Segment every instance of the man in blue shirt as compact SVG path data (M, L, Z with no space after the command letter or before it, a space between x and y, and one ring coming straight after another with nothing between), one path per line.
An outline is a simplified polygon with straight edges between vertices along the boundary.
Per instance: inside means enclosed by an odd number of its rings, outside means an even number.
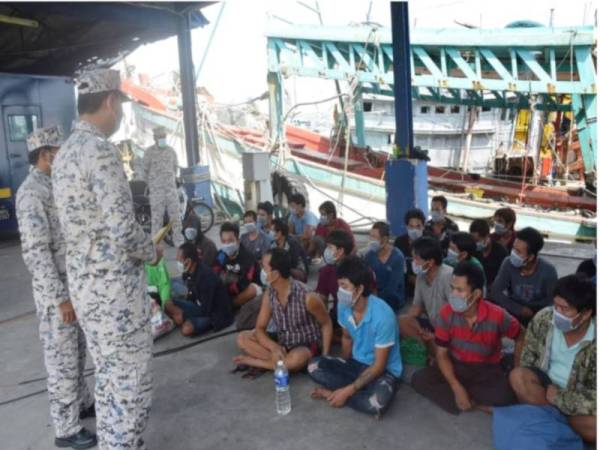
M308 372L313 380L324 387L315 389L312 394L313 399L326 399L332 407L341 407L347 405L360 412L381 417L393 400L403 369L400 351L398 323L395 314L383 300L370 294L371 275L368 268L362 260L355 256L347 256L337 266L338 292L338 321L343 329L341 358L324 356L313 359L308 366Z
M377 294L381 299L385 300L395 313L397 314L405 302L405 258L402 252L390 243L390 229L388 224L384 222L376 222L371 229L370 234L368 248L367 252L364 257L366 263L375 275L377 287Z
M308 251L314 233L319 221L316 215L309 210L306 209L306 198L301 194L298 193L291 196L289 204L290 204L290 208L289 227L290 235L298 238L303 246L304 250Z

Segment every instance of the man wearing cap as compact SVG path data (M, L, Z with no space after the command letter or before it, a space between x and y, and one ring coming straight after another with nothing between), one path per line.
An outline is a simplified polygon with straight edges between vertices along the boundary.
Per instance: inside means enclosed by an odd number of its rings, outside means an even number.
M177 248L183 243L183 239L176 180L178 165L176 152L166 143L166 128L159 126L152 129L155 143L145 151L143 161L145 178L149 188L152 220L152 234L155 235L163 225L165 211L167 211L169 218L173 220L173 235L174 243Z
M75 123L73 132L63 145L53 165L52 178L59 217L67 242L67 270L72 301L96 366L96 405L98 441L101 449L144 449L142 434L146 426L150 408L152 391L150 308L145 296L144 261L156 264L162 255L162 250L154 245L135 219L131 194L117 147L106 139L119 129L122 116L122 102L128 99L120 90L119 71L103 69L83 73L78 82L78 103L79 121Z
M47 384L51 415L55 430L55 442L57 446L84 449L96 446L96 436L81 426L80 419L94 415L93 399L84 378L86 355L86 342L69 297L65 261L65 242L60 227L56 208L53 197L50 173L53 160L63 140L62 131L58 126L37 129L27 137L29 161L33 168L17 192L16 207L24 262L32 275L33 295L39 321L39 330L44 352L45 365L48 373Z

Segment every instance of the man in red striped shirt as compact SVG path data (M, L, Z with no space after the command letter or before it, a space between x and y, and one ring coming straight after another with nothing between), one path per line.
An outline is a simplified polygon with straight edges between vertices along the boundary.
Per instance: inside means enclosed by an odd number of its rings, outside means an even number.
M476 408L491 413L491 407L507 405L517 401L508 381L507 375L500 365L501 358L502 338L506 337L515 340L515 365L519 360L519 356L524 340L524 331L518 321L505 310L483 299L484 276L481 268L472 263L466 261L458 264L453 272L451 291L449 302L440 309L435 331L435 339L437 346L436 365L421 370L413 375L412 384L416 391L428 398L449 413L456 414Z

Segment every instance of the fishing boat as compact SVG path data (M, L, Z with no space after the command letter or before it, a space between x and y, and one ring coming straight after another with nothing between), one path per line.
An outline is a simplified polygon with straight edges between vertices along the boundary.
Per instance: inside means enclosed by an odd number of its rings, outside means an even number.
M368 229L373 221L386 219L384 163L391 156L386 152L350 146L347 160L343 156L343 148L336 147L330 138L297 126L286 125L286 145L273 148L264 129L238 126L215 121L214 118L224 116L212 113L207 105L202 105L199 126L201 164L209 166L215 202L231 216L242 217L244 201L244 185L241 160L243 152L270 151L273 171L272 181L274 198L279 208L286 209L289 196L296 191L305 193L313 210L326 199L337 203L341 215L356 229ZM448 198L448 213L464 231L475 218L493 218L494 211L503 206L510 206L516 211L518 219L517 228L533 226L552 239L565 241L596 238L595 199L571 194L568 190L512 182L429 166L429 196L444 195ZM157 125L165 126L169 131L172 146L179 151L180 161L185 161L181 121L177 113L150 105L147 100L140 102L133 102L126 114L126 121L136 154L140 157L144 147L151 143L151 129ZM135 98L135 92L130 90L130 94Z

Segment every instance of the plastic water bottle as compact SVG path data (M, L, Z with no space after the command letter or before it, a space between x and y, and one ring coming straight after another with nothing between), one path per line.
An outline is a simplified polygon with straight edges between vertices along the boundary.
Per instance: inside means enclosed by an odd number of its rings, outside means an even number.
M276 367L274 375L276 402L276 410L279 415L287 415L291 410L291 401L289 389L289 374L287 369L282 360L279 360Z

